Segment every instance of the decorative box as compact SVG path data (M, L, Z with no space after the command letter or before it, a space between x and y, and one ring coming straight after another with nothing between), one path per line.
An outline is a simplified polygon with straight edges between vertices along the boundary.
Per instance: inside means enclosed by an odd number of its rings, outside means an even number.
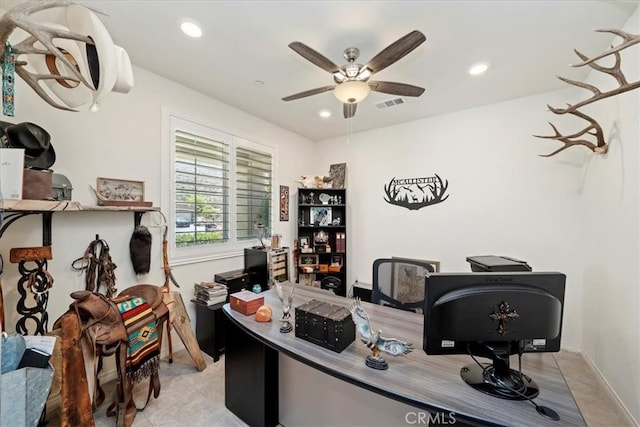
M226 285L228 289L230 294L243 290L247 289L249 282L249 274L240 269L237 270L235 270L219 273L214 275L214 281L221 284Z
M73 188L71 183L69 179L63 174L53 173L52 180L52 195L53 199L60 201L65 200L72 200L72 192Z
M264 305L264 297L258 294L245 290L230 295L230 308L245 315L250 315L256 313L260 306Z
M329 266L326 264L319 264L318 267L318 271L321 273L327 273L329 270Z
M355 326L349 310L345 307L335 305L314 299L295 308L295 336L303 339L320 346L337 352L341 352L355 340Z

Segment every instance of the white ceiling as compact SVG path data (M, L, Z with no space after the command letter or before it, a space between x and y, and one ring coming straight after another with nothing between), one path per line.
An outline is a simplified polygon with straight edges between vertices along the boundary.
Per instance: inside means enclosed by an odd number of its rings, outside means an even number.
M620 28L638 5L639 1L507 1L234 1L83 1L79 2L108 14L101 18L115 42L127 50L134 64L258 117L313 140L319 140L436 115L566 87L555 75L580 79L588 70L570 68L568 64L577 62L574 47L588 55L599 53L612 44L613 36L592 30L607 28ZM427 89L420 98L405 98L406 104L380 110L374 105L395 96L372 92L359 106L355 117L349 121L342 117L342 104L329 92L289 102L280 101L282 97L309 89L334 84L331 75L306 60L287 47L291 41L303 42L339 65L345 64L341 53L349 46L359 47L361 54L359 63L365 63L381 50L413 29L425 33L427 41L407 56L376 75L375 79L413 84ZM178 29L182 18L190 18L200 23L204 33L200 39L189 39ZM485 75L473 78L466 71L476 61L487 61L492 65ZM329 119L321 119L317 113L325 108L333 113Z

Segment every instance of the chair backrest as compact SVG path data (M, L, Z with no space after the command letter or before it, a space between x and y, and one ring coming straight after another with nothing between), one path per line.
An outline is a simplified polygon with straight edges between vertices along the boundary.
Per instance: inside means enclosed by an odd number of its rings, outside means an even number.
M422 313L425 299L425 277L427 273L435 270L431 263L418 260L396 258L390 259L376 259L373 264L372 302L382 305L387 305L395 308Z

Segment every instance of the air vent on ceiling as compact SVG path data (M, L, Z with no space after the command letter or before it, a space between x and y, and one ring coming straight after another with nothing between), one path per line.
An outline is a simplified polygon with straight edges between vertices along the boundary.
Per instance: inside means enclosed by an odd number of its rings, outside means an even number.
M390 100L384 101L377 104L376 103L377 108L382 109L393 107L399 105L406 103L405 102L403 98L396 98Z

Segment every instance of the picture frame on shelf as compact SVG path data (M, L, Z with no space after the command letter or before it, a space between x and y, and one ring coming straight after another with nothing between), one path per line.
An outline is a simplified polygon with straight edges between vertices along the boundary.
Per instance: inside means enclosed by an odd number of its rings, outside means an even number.
M338 164L334 164L330 165L330 175L332 179L332 188L337 189L341 189L346 187L346 163L342 163Z
M304 285L311 286L314 279L314 274L300 273L298 277L298 283Z
M343 254L333 254L331 257L331 265L334 266L343 266L344 260Z
M319 263L319 255L317 254L304 254L300 256L299 266L310 266L314 267L318 265Z
M310 207L310 217L309 222L314 226L329 226L332 221L332 210L330 207L326 207L322 206L323 207Z
M300 236L298 241L300 249L310 247L310 237L308 236Z
M138 181L99 177L96 180L96 188L95 192L98 200L98 205L105 206L129 206L150 207L152 202L145 202L145 185L144 181Z

